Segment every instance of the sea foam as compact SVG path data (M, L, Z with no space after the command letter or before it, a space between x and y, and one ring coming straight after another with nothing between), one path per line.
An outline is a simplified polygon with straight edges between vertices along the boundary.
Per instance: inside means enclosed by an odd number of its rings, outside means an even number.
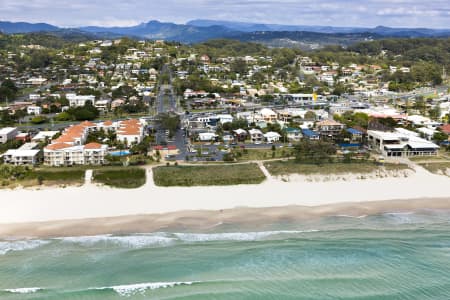
M4 289L3 291L11 293L24 294L35 293L44 289L37 287L30 287L28 288L24 288L8 289Z
M224 233L211 233L207 234L197 233L174 233L173 235L182 241L187 242L197 242L220 241L255 241L264 239L273 236L284 234L295 234L316 232L319 230L305 230L303 231L273 231L251 232L246 232Z
M49 241L39 240L19 240L17 241L0 241L0 255L4 255L9 252L18 251L22 251L27 250L34 249L47 244L49 243Z
M147 235L136 235L118 236L108 235L88 236L74 237L58 238L63 242L79 244L86 246L91 246L99 244L113 244L124 247L135 248L142 248L152 246L163 246L171 244L175 239L162 234L149 234Z
M113 290L121 296L125 296L127 297L132 296L138 294L144 294L148 290L153 290L163 288L170 288L183 285L191 285L198 282L151 282L149 283L144 283L124 285L120 285L108 287L94 288L96 290L109 290L109 289Z

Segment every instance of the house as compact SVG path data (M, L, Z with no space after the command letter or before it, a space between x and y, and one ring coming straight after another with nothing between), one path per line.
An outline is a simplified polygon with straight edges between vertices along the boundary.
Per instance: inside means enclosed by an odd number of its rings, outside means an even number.
M70 94L66 94L66 97L69 102L69 106L72 107L81 107L85 106L87 102L91 102L92 105L95 105L95 96L93 95L82 95Z
M248 132L250 136L252 143L259 144L263 142L264 138L264 136L260 129L250 129Z
M3 144L4 144L13 139L18 135L18 131L17 128L10 127L7 127L0 129L0 143Z
M22 141L22 142L26 142L30 140L30 134L26 132L21 132L16 135L15 140Z
M39 161L41 157L41 150L35 148L39 145L36 143L28 143L23 145L17 149L11 149L6 152L2 155L5 164L20 165L36 165Z
M439 127L442 132L450 136L450 124L445 124L447 125L444 125L440 127Z
M203 132L198 134L199 140L203 142L207 142L214 141L218 135L213 132Z
M405 129L397 129L393 132L388 132L372 130L368 130L368 137L369 145L385 156L390 157L399 157L422 156L432 156L436 155L439 148L439 146L425 139L419 137L419 134Z
M42 108L38 106L28 106L27 109L27 114L32 115L40 115L42 112Z
M259 113L260 117L266 122L271 123L276 122L277 118L277 114L272 110L267 108L264 108L259 111Z
M237 141L242 142L244 142L246 139L248 134L246 130L242 129L238 129L233 131L235 137Z
M320 136L320 134L314 131L304 128L306 129L302 129L302 133L304 138L311 140L319 140Z
M300 129L299 128L295 128L289 127L285 129L286 134L288 141L293 142L298 142L302 138L302 134Z
M44 141L48 139L51 139L59 133L59 131L41 131L31 139L34 142L40 142Z
M321 137L334 137L340 134L345 127L345 125L340 123L333 120L325 120L320 122L316 123L316 129L319 133Z
M101 112L106 112L108 111L111 104L111 100L109 99L104 99L96 101L95 102L94 106Z
M345 130L351 135L351 140L354 141L362 141L363 136L363 132L357 129L353 128L349 128Z
M274 143L279 141L281 137L281 135L279 133L275 132L266 132L268 133L264 134L264 137L268 143Z
M39 85L37 86L44 85L47 81L47 79L41 77L37 78L33 78L35 77L28 79L27 82L28 85Z

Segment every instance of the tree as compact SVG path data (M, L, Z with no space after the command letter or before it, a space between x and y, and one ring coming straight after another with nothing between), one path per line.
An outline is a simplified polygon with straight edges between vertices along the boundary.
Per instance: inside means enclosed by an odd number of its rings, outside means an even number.
M32 118L30 122L34 124L42 124L48 122L48 119L46 117L42 116L37 116L33 118Z
M436 132L433 136L433 139L436 143L441 144L443 142L448 140L449 138L449 136L443 132L441 131Z
M0 101L6 101L6 99L11 100L13 100L15 97L18 91L18 89L15 85L13 81L9 79L5 79L0 86Z
M308 111L305 113L305 117L303 117L307 120L316 120L316 114L312 111Z
M439 120L441 116L441 111L439 103L438 105L434 106L433 108L429 110L429 115L431 119L435 120Z
M163 129L168 130L169 130L169 137L173 137L175 134L177 129L179 128L180 120L179 116L167 113L159 115L159 119L158 122Z
M336 155L336 147L333 143L322 141L313 141L305 140L294 146L294 152L297 162L323 163L332 159L332 155Z

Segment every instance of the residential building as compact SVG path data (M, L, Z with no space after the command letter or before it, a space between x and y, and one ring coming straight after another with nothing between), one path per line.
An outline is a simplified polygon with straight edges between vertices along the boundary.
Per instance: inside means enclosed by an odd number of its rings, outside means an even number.
M302 131L303 137L309 140L319 140L320 138L320 134L310 129L303 128Z
M321 137L329 138L331 137L332 138L340 134L345 127L345 125L340 123L333 120L325 120L320 122L316 123L316 129L319 133Z
M41 157L41 150L37 149L38 143L28 143L23 145L17 149L11 149L6 152L2 155L5 164L20 165L36 165L40 161Z
M118 125L117 134L117 140L122 142L126 145L129 146L140 143L143 139L144 135L144 126L139 120L135 119L129 119L131 120L120 121Z
M275 143L279 141L281 137L281 135L279 133L275 132L266 132L268 133L264 134L264 137L268 143Z
M299 128L295 128L289 127L285 129L287 140L290 142L298 142L302 138L302 134L300 129Z
M42 112L42 108L38 106L28 106L27 109L27 114L32 115L40 115Z
M369 145L385 156L390 157L427 156L432 156L436 155L439 148L439 146L425 139L419 137L419 134L403 129L397 129L393 132L387 132L371 130L368 131L368 137Z
M263 142L264 138L264 136L260 129L251 129L247 132L249 132L250 138L252 142L252 143L259 144Z
M17 136L18 132L17 128L10 127L7 127L0 129L0 143L4 144L5 143L13 139Z
M85 106L88 101L91 102L92 105L95 105L95 96L93 95L82 95L70 94L66 94L66 97L69 102L69 106L72 107L81 107Z

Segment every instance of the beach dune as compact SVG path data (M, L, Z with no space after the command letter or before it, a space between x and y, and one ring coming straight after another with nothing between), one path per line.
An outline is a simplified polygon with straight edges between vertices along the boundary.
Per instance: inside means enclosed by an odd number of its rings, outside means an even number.
M441 199L439 207L446 206L450 197L449 178L428 173L419 170L407 177L387 178L355 179L331 181L310 181L297 177L288 182L271 178L259 185L248 185L201 187L174 187L166 188L154 186L153 181L149 180L143 187L136 189L117 189L89 184L79 187L30 189L0 190L0 229L5 228L5 224L73 220L128 216L164 214L185 211L217 211L236 208L260 208L294 206L312 207L346 203L347 214L351 214L355 207L359 207L365 202L374 201L417 199L422 207L434 207L437 198ZM382 206L388 208L391 204L384 202ZM408 201L411 205L418 202Z

